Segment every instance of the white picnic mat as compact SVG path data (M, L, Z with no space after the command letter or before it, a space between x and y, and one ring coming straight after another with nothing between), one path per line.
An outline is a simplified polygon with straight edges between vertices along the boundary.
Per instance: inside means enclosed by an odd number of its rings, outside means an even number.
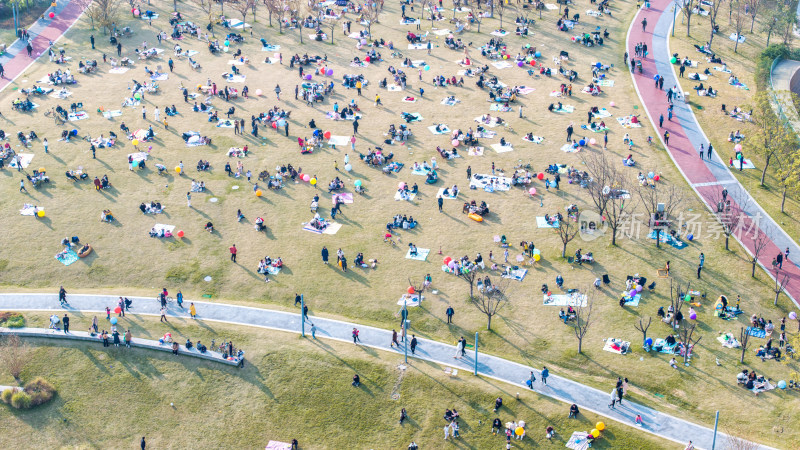
M70 121L77 121L87 119L89 118L89 114L84 111L80 111L73 113L69 113L68 117Z
M331 136L328 141L328 144L332 146L337 145L342 146L346 146L349 142L350 144L350 138L346 136L331 135Z
M496 151L498 153L502 153L509 152L513 151L513 146L509 144L504 146L499 143L495 143L497 144L492 144L490 147Z
M488 192L492 190L507 191L510 189L512 181L511 178L491 175L487 174L473 174L470 180L470 188L482 189ZM490 182L494 180L494 184Z
M10 162L8 167L17 168L17 159L18 157L22 168L27 168L30 164L35 154L27 153L19 153L11 158L11 162Z
M430 252L430 249L418 248L417 249L417 255L413 256L412 257L411 252L410 247L406 255L406 259L409 259L421 261L425 261L427 257Z
M552 294L549 296L545 294L543 296L543 304L550 306L576 306L585 307L587 304L587 298L585 294L573 293L575 294Z

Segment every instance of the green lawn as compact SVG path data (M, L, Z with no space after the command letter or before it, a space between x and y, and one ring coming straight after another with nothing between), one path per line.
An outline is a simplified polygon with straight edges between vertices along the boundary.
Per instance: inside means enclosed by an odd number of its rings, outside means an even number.
M522 391L517 401L515 387L465 374L451 380L436 363L412 362L403 372L397 367L403 360L395 355L332 341L314 341L279 332L214 324L210 326L183 321L171 328L155 320L129 316L120 323L137 335L155 337L169 328L178 339L231 339L247 351L247 363L244 370L148 350L114 348L48 340L29 341L36 348L22 379L43 376L53 383L59 392L49 405L21 412L0 404L0 419L5 424L0 440L1 446L45 447L114 448L135 446L143 434L152 448L259 448L271 440L288 441L296 437L302 448L405 448L413 439L422 449L442 446L445 408L459 410L462 439L450 444L457 447L486 448L502 446L505 437L491 434L491 423L496 416L503 421L525 420L529 434L524 441L514 441L514 448L562 447L573 431L591 430L600 417L583 413L578 420L567 420L568 405ZM607 430L594 448L655 449L676 447L628 426L607 421ZM497 415L491 412L496 396L504 397L504 406ZM546 442L544 429L550 425L558 432L553 442ZM363 386L354 389L350 383L353 373L359 373ZM406 408L410 419L403 426L398 423L401 408ZM7 373L0 373L0 384L12 383ZM30 321L44 323L46 314L39 314Z
M312 313L391 329L397 326L397 300L407 289L409 276L416 285L430 272L437 294L428 293L422 307L410 312L411 328L417 335L446 342L480 331L484 351L537 367L546 364L553 372L605 390L619 376L629 377L637 401L711 426L715 409L721 410L727 426L746 437L775 445L799 432L787 427L785 436L762 432L777 421L800 419L793 394L774 392L757 397L734 386L735 374L741 370L736 351L723 349L715 340L719 332L737 332L747 321L722 322L712 316L713 301L722 293L733 299L741 293L745 315L757 314L776 321L790 310L784 296L774 309L769 279L761 272L751 281L746 253L735 244L725 252L723 240L708 232L712 219L692 196L681 212L704 227L686 249L656 248L643 229L633 228L611 248L608 236L592 241L574 240L567 249L570 255L578 248L595 253L596 264L572 269L560 257L561 242L551 229L536 229L535 217L564 211L571 203L589 209L586 192L563 179L560 191L546 190L542 182L533 182L541 196L531 200L522 189L491 194L467 189L465 172L488 173L493 163L509 175L518 163L531 164L535 173L556 162L583 169L582 156L599 150L599 146L576 153L563 153L564 130L571 121L580 126L590 106L609 107L615 117L641 112L627 71L612 69L608 75L616 82L599 98L577 93L590 79L589 62L622 64L622 45L634 4L616 4L613 18L585 18L587 29L606 25L611 35L604 46L588 48L568 42L568 35L554 31L555 12L545 12L533 38L505 37L512 55L526 42L543 52L542 64L555 68L551 58L566 48L572 57L562 65L580 72L571 98L561 100L577 108L571 116L545 113L564 77L531 76L517 68L490 71L508 85L531 85L538 90L523 99L525 119L515 111L500 114L514 130L494 129L515 145L515 151L497 154L487 146L499 139L484 141L485 155L442 161L434 148L450 144L447 136L434 136L425 128L439 121L463 130L478 126L472 119L489 112L486 92L475 89L475 78L465 78L466 88L434 88L432 75L455 76L462 53L445 49L438 37L432 55L405 49L405 30L396 26L400 10L391 4L371 32L395 43L410 59L424 59L432 67L419 84L417 72L409 72L410 89L403 93L377 89L389 65L400 66L385 47L380 49L385 61L364 69L349 67L353 56L364 57L337 27L336 45L307 41L298 48L296 31L282 35L267 29L264 11L241 49L252 63L242 68L251 94L262 88L264 97L235 100L236 116L246 118L275 106L293 110L289 138L261 129L262 140L212 126L203 114L190 112L177 87L203 84L230 69L227 55L210 56L198 40L181 40L182 47L199 51L200 73L181 60L158 94L145 96L149 119L155 106L176 105L181 115L170 118L169 129L141 118L140 108L124 108L123 116L107 122L96 109L117 110L132 80L144 80L144 66L166 68L166 58L138 63L128 74L109 74L101 61L101 74L79 77L69 102L39 97L40 110L32 115L4 111L6 133L34 129L51 143L49 155L35 142L33 168L45 167L53 182L27 195L18 194L19 173L0 171L0 228L14 231L1 235L0 284L5 291L31 290L54 293L61 283L71 292L154 296L163 286L193 299L210 294L211 300L290 310L296 292L304 293ZM310 136L309 119L336 135L351 135L351 122L327 120L323 113L358 96L337 84L332 97L310 109L290 94L300 78L286 66L291 53L327 56L336 75L363 73L371 81L362 98L356 98L364 115L356 148L361 154L381 143L390 124L400 125L400 112L420 112L426 121L410 125L415 136L407 146L383 146L407 166L398 174L386 175L360 162L349 148L324 149L312 155L299 155L296 139ZM658 307L668 305L668 282L655 274L668 260L677 279L708 295L698 310L698 333L702 338L690 368L669 372L666 355L635 354L622 356L602 351L603 339L615 336L638 344L642 338L633 325L639 316L654 316ZM467 302L467 284L440 271L442 257L493 253L495 260L502 262L502 250L492 239L501 233L509 237L511 262L520 252L519 241L533 241L542 252L542 262L530 267L524 282L511 284L508 304L493 321L493 331L485 331L486 318ZM157 133L146 171L129 172L126 157L134 148L124 137L114 149L99 149L94 160L85 141L57 142L62 129L41 113L48 108L80 100L92 118L67 125L86 137L118 132L121 120L134 130L152 125ZM556 274L563 274L567 288L587 288L595 278L609 273L613 282L598 293L593 323L579 356L572 330L557 320L558 308L543 306L538 288L545 283L554 288ZM642 116L643 129L623 130L611 117L608 154L614 164L632 152L639 166L627 174L656 171L664 181L688 188L663 150L643 143L654 133ZM250 145L251 155L241 161L254 175L287 162L320 179L319 187L289 182L284 190L255 197L247 180L229 178L224 172L228 147ZM363 181L368 193L343 208L342 229L334 236L302 232L300 224L313 218L307 206L318 192L323 217L329 217L330 196L321 188L337 175L351 188L356 178ZM72 57L73 72L79 59L116 54L103 37L97 51L89 50L89 20L81 20L60 43ZM655 292L645 294L638 308L619 308L618 301L626 276L637 272L658 283ZM53 259L62 237L75 235L94 246L94 254L66 268ZM352 268L346 273L320 262L323 244L334 254L341 247L351 263L358 252L380 261L377 270ZM409 214L419 221L419 228L399 232L397 248L382 241L385 224L396 214ZM461 35L477 65L489 64L477 49L500 24L487 18L481 32ZM153 45L166 13L151 27L134 20L135 37L123 39L125 56L144 40ZM72 184L62 174L80 167L92 177L108 174L114 189L97 193L88 182ZM409 171L412 164L435 157L440 161L440 183L430 186ZM777 380L786 378L795 367L757 361L749 353L746 366ZM487 201L493 213L480 225L461 214L462 201ZM263 256L282 257L287 266L267 284L255 271ZM284 66L264 64L258 37L283 46ZM11 88L27 88L54 68L46 60L33 65ZM157 240L146 235L155 223L172 224L187 234L183 239ZM437 213L435 197L438 188L455 184L463 190L458 201L446 201L444 214ZM414 203L392 200L399 182L420 183L420 193ZM191 129L213 137L213 147L186 147L179 135ZM432 251L425 263L403 258L409 242ZM43 206L47 216L41 220L16 214L24 202ZM142 216L138 204L155 200L166 206L164 215ZM193 194L191 210L185 204L191 178L206 182L207 194ZM181 160L189 171L185 177L155 172L156 162L173 169ZM704 279L692 281L700 252L706 256ZM520 137L529 132L545 137L543 145L524 144ZM99 222L102 209L111 209L118 221L112 225ZM665 338L670 328L655 322L648 335ZM212 172L195 172L195 163L200 158L211 161ZM443 313L449 304L456 308L455 324L446 325ZM257 233L252 225L258 215L266 218L267 233ZM421 84L426 95L415 103L400 102L405 95L416 95ZM230 263L227 248L235 242L239 248L238 264ZM354 171L336 173L334 160L341 168L348 153ZM456 108L439 104L449 94L462 100ZM7 104L20 95L9 88L0 97ZM631 150L621 143L626 132L637 142ZM370 100L379 92L385 106L377 109ZM185 17L200 17L199 13L181 5ZM214 107L224 113L229 105L215 98ZM275 84L282 85L282 101L274 99ZM216 225L214 234L203 231L208 220ZM247 220L234 221L239 208ZM172 41L160 44L169 54Z

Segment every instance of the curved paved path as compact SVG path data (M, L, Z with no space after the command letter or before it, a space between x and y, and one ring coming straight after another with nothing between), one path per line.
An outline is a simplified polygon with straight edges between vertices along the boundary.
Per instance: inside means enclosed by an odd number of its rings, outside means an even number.
M74 25L83 12L83 8L77 2L60 0L55 9L50 8L44 13L46 18L41 18L28 28L31 45L33 49L31 58L27 54L26 48L28 41L17 40L8 47L6 51L0 58L0 62L4 68L4 76L0 81L0 91L7 87L14 79L20 75L39 57L46 54L50 41L56 42ZM51 11L57 15L52 19L46 16Z
M545 387L538 381L542 378L536 369L537 382L533 385L536 392L570 404L577 403L581 409L591 411L629 426L634 426L633 420L637 414L641 414L644 425L641 429L660 437L684 444L690 439L700 448L711 448L713 430L654 410L629 401L614 410L608 408L610 392L606 392L551 374ZM300 333L300 314L249 307L195 301L199 320L216 321ZM41 294L0 294L0 310L73 311L105 313L105 307L116 308L118 296L84 295L68 295L69 308L60 308L57 295ZM402 354L402 350L388 347L392 336L392 331L312 316L318 338L329 338L347 342L351 341L351 332L354 326L360 330L360 338L363 345L390 352ZM480 374L527 389L523 382L529 378L531 369L526 366L491 355L480 354L478 358L478 370ZM468 351L465 358L454 359L455 346L425 339L419 339L415 357L457 368L465 375L473 371L475 351ZM132 314L160 315L160 304L153 298L129 297L133 302ZM188 310L171 305L167 314L172 317L189 317ZM719 435L718 442L724 442L724 435ZM713 415L709 411L708 420L713 422ZM308 338L310 325L306 325L306 330ZM186 300L183 304L188 307L190 301Z
M652 0L650 9L641 9L634 18L628 33L626 47L632 56L635 43L647 43L649 54L643 61L643 74L633 74L634 84L647 113L662 142L664 130L670 132L669 145L665 145L670 156L687 181L712 212L723 188L727 188L731 202L739 205L746 215L741 222L742 228L737 239L751 256L757 236L765 236L768 241L766 247L759 255L759 264L774 280L776 273L771 268L771 262L777 253L789 247L791 261L784 261L782 272L791 277L785 293L800 307L800 266L793 261L800 261L800 247L758 204L731 173L726 162L715 151L711 162L707 159L701 160L698 153L701 144L707 147L709 142L689 105L681 101L674 101L674 114L672 122L665 120L663 128L658 128L657 119L662 112L666 119L668 104L665 91L655 88L653 79L656 74L663 76L665 89L678 84L673 66L670 62L669 40L673 19L671 7L675 3L670 0ZM643 32L641 22L646 17L648 24ZM703 230L703 238L707 235Z

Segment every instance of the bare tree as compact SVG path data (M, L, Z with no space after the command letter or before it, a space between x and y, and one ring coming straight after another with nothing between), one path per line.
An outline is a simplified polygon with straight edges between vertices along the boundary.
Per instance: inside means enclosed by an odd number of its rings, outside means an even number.
M755 278L755 272L759 257L761 256L766 249L770 241L765 232L759 229L755 231L755 235L753 241L751 264L752 265L751 276Z
M206 14L208 23L212 24L213 20L213 16L215 8L215 4L214 0L192 0L195 5L199 8ZM211 27L212 36L214 36L213 26Z
M652 322L652 318L648 316L639 317L638 324L634 324L635 328L642 333L643 337L643 346L646 345L647 337L647 332Z
M726 196L728 192L724 189L713 195L715 206L715 216L721 227L721 231L725 236L725 249L729 251L729 240L731 235L740 233L743 219L746 217L745 209L749 202L749 197L745 197L741 198L741 204L738 202L732 202Z
M122 3L121 0L93 0L86 9L86 14L90 17L93 27L95 20L103 30L103 33L111 32L120 10L119 9Z
M670 228L672 219L676 216L676 211L684 206L686 198L684 191L673 184L658 183L652 186L648 185L640 185L637 191L638 197L649 218L649 226L656 234L656 246L660 248L660 235L662 230L666 230Z
M726 436L724 448L727 450L756 450L760 448L758 444L735 436L731 433L726 431Z
M418 284L418 285L413 283L410 277L408 278L409 286L413 288L414 288L414 290L415 294L419 295L420 301L421 303L423 295L427 287L427 285L424 280L424 277L422 283Z
M745 0L748 7L748 13L751 14L751 20L750 33L753 33L754 26L758 10L761 4L761 0Z
M371 27L374 23L378 23L380 14L383 9L383 3L381 3L374 1L367 1L364 5L362 9L362 19L367 23L367 31L371 37Z
M782 272L779 268L775 274L775 283L773 287L773 291L775 294L774 302L774 306L778 306L778 301L780 293L785 291L786 287L790 284L791 279L789 277L788 273Z
M608 159L605 152L599 153L589 153L584 162L587 167L587 172L593 181L588 186L590 197L598 213L611 231L612 245L616 245L616 236L621 226L634 217L636 206L636 199L630 195L630 178L626 173L619 170L619 165Z
M589 328L593 322L592 318L593 296L590 291L587 291L586 298L586 306L584 306L580 299L575 307L575 320L573 326L573 331L578 342L578 353L582 355L582 342Z
M246 17L255 6L256 0L239 0L233 4L233 8L242 15L242 20L243 24L246 22ZM246 25L242 25L242 31L245 32L245 26Z
M487 275L486 281L477 297L471 297L471 302L475 305L478 310L487 316L487 330L491 330L491 324L492 318L506 304L508 300L505 294L510 280L501 278L500 282L493 285Z
M556 231L562 242L562 259L566 256L567 245L575 238L580 230L578 224L569 217L563 217L563 219L558 221L558 226Z
M741 327L740 332L740 337L739 341L741 350L740 363L744 364L744 359L748 348L750 344L749 339L750 336L745 327Z
M685 291L681 288L680 283L675 284L674 278L670 278L670 303L672 311L672 317L669 323L672 328L678 328L683 320L681 310L685 302L685 297L690 290L691 282L687 283ZM681 318L681 320L677 319Z
M734 26L736 33L736 38L734 52L737 53L738 51L738 46L746 20L746 15L745 11L746 1L744 0L731 0L732 5L735 2L736 15L734 19Z
M691 324L682 326L678 331L678 336L684 350L683 358L684 360L684 364L688 364L689 358L691 354L692 350L696 345L702 338L702 336L694 338L693 334L696 328L696 322Z
M731 0L715 0L709 8L709 12L710 26L711 30L709 40L709 47L713 42L714 37L716 34L716 30L718 26L717 19L718 13L722 5L727 1L733 1Z
M687 32L687 37L690 36L690 32L691 20L692 16L694 13L695 4L694 0L683 0L681 10L683 14L686 18Z
M25 343L16 335L8 335L0 341L0 367L5 367L18 383L20 381L19 377L24 368L30 360L30 347Z
M606 156L605 153L588 153L583 162L587 167L587 172L593 181L588 186L589 196L599 216L604 216L609 201L609 197L605 191L606 186L610 191L610 187L615 181L616 173L613 169L614 165Z
M472 269L466 268L462 269L456 266L455 271L457 271L456 275L463 280L469 285L469 297L470 299L474 298L474 291L475 283L478 278L479 273L474 266Z

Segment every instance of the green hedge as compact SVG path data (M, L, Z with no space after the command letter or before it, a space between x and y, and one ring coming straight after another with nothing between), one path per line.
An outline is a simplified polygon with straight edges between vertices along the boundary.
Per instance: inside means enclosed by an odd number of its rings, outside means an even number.
M40 377L38 377L27 383L23 390L7 389L0 393L0 400L18 409L26 409L44 404L50 401L56 393L55 388L48 382Z
M800 49L792 49L783 44L772 44L761 52L758 58L755 73L755 79L758 89L766 89L770 87L770 73L773 61L777 58L800 60Z
M0 313L0 326L11 328L21 328L25 326L25 321L24 317L21 313L11 312Z
M31 407L31 396L23 391L18 391L13 394L11 398L11 405L18 409L27 409Z

